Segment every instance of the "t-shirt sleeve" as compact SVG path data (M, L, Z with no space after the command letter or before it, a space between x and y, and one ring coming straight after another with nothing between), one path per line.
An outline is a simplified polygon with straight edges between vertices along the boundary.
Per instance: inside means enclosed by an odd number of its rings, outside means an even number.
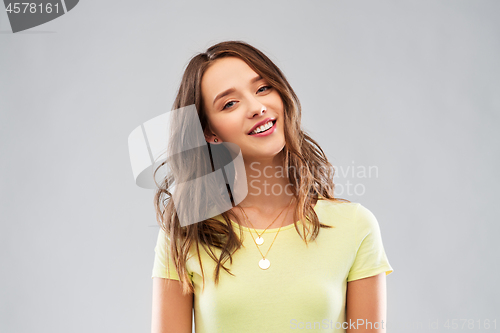
M153 267L152 274L152 278L156 277L172 279L177 280L181 280L177 272L173 261L170 255L167 262L166 259L166 248L165 250L166 242L168 243L170 241L165 239L165 232L161 227L158 234L156 246L154 250L155 254ZM167 273L167 263L170 270Z
M377 220L371 211L360 204L359 203L355 213L354 221L356 230L356 241L357 251L354 261L347 278L347 282L372 276L385 272L387 276L394 271L390 265L384 249L379 225Z

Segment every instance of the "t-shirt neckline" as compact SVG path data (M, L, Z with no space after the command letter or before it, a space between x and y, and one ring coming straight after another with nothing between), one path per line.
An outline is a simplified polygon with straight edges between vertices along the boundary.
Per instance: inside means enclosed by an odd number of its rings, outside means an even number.
M263 233L273 233L278 232L278 230L282 231L294 228L294 223L284 226L280 228L264 229L245 227L247 226L242 226L230 219L231 222L235 227L240 228L244 231L249 232L256 230L255 231L260 234ZM317 215L318 211L317 210L318 206L322 200L319 199L323 197L318 195L318 199L313 209L316 213ZM303 224L301 220L300 219L298 222L297 220L297 225Z

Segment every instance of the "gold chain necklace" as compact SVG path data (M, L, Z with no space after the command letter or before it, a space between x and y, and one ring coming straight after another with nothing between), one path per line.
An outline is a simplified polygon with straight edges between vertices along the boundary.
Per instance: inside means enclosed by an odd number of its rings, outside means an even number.
M264 230L264 231L259 234L256 230L255 228L248 218L242 207L238 205L238 206L243 213L246 221L250 223L250 224L254 230L258 237L255 240L256 244L261 245L264 243L264 239L261 237L265 232L281 215L285 209L289 207L290 205L289 203L289 205L284 208L280 213ZM292 200L290 202L293 200L293 197Z
M271 244L266 253L266 255L263 255L256 241L255 240L251 231L250 232L252 239L254 242L262 257L262 258L259 262L259 267L264 270L269 268L270 266L270 262L266 257L279 233L281 228L282 227L287 215L288 215L288 211L284 218L281 225L276 234ZM245 216L245 219L251 224L243 209L239 207L242 211ZM288 208L292 202L294 198L292 198L292 199L287 207Z

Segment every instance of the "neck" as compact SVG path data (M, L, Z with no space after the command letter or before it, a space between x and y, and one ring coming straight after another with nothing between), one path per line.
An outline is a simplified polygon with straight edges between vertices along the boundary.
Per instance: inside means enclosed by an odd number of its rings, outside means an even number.
M239 205L244 208L253 208L264 212L273 210L277 207L286 207L294 196L293 187L286 174L286 169L284 165L283 151L273 157L266 159L254 159L244 158L245 168L247 179L248 191L248 195Z

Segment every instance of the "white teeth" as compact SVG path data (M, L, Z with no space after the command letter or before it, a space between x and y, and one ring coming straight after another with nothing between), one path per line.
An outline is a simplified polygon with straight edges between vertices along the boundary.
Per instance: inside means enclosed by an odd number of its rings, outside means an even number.
M255 129L252 133L252 134L256 134L260 132L264 131L272 127L274 122L270 121L269 122Z

